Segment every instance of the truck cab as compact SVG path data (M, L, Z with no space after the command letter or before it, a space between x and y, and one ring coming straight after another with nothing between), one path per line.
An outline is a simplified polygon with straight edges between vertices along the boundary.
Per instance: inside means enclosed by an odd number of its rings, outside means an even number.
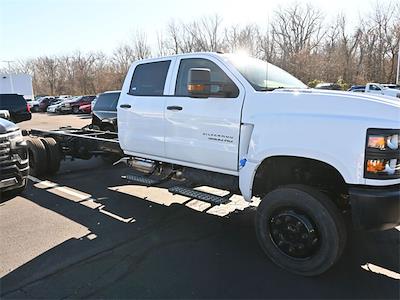
M400 98L400 92L398 89L385 87L386 86L376 83L368 83L365 88L365 92L368 93L388 96Z

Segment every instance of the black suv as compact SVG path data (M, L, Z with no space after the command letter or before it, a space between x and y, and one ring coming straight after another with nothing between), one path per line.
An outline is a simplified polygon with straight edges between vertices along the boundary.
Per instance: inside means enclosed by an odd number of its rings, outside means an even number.
M29 106L26 101L22 95L14 94L0 94L0 110L5 110L9 112L10 118L12 122L17 123L31 119L31 114Z
M94 106L92 112L92 127L95 129L99 129L105 131L110 131L117 132L117 105L120 94L120 91L109 91L101 94L97 95Z
M3 196L20 194L26 187L29 168L29 164L27 143L24 139L19 128L13 123L4 119L0 118L0 200Z

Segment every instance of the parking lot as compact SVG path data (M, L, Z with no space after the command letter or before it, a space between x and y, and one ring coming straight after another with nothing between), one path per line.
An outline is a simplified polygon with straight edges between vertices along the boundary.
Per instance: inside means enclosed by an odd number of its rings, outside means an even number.
M237 195L232 196L230 203L212 207L208 203L169 194L165 187L146 187L120 178L132 172L125 167L106 164L99 157L86 161L78 160L62 162L61 170L56 176L44 178L31 177L28 188L23 195L12 199L2 199L0 206L0 254L1 298L79 298L83 297L102 298L363 298L399 298L399 231L395 229L383 232L350 232L346 249L342 258L334 268L322 276L309 278L293 275L281 269L266 258L256 240L253 225L256 204L250 205ZM53 129L63 126L82 127L90 122L89 115L48 115L44 113L36 113L31 121L20 123L22 129L36 128Z

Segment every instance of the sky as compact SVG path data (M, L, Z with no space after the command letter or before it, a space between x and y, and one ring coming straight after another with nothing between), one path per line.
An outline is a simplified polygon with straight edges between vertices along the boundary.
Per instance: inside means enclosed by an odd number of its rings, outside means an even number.
M244 1L226 0L168 0L164 1L158 0L0 0L0 67L4 67L4 61L32 58L42 55L56 55L69 54L78 50L85 53L92 51L102 51L109 55L119 45L130 40L137 31L145 32L150 45L155 49L157 32L162 32L170 20L175 19L188 22L194 19L217 14L221 16L225 25L236 24L254 23L266 26L274 10L282 6L290 5L294 0L248 0ZM376 0L313 0L308 2L321 9L325 15L327 20L333 19L339 13L343 13L355 24L361 15L372 9ZM383 3L390 0L379 0Z

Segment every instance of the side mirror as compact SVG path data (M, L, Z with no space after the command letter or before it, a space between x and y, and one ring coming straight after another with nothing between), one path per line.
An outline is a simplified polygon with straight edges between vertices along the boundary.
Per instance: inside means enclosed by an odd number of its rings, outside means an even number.
M189 71L188 85L187 87L188 93L190 97L201 98L205 98L209 97L210 93L211 82L210 81L210 69L202 68L191 68Z

